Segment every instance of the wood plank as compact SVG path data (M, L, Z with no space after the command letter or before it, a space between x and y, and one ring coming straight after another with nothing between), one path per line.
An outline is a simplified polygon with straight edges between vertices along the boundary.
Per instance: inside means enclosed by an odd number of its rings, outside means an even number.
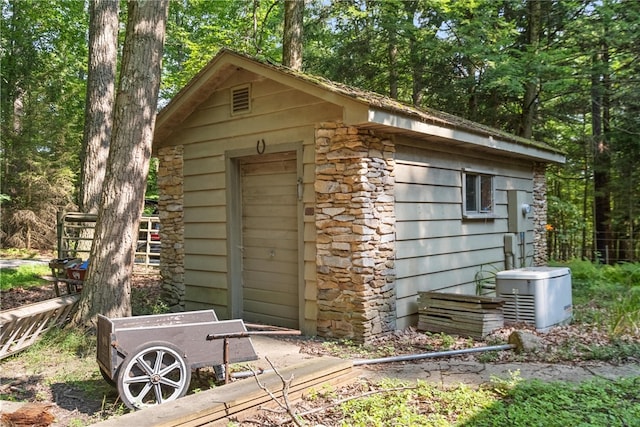
M96 424L95 427L118 427L124 425L134 425L138 427L154 426L158 427L216 425L228 425L231 416L243 419L255 413L262 407L271 407L274 403L271 399L256 383L253 378L247 379L188 396L153 407L134 412ZM303 394L313 387L319 387L325 384L338 385L355 379L352 362L333 358L319 358L277 370L286 379L292 378L288 396L291 401L301 398ZM282 396L282 383L275 371L259 376L259 381L278 397Z
M189 191L191 189L185 189L184 194L184 205L189 207L208 206L216 206L225 205L226 201L226 190L224 189L212 190Z
M469 336L480 339L494 330L504 326L504 316L502 310L504 301L498 298L473 295L433 292L419 292L418 301L419 312L418 329L434 332L450 333Z
M420 276L442 271L448 271L471 267L479 271L480 265L488 265L504 258L504 249L500 247L468 252L461 252L454 255L450 254L441 254L419 258L399 259L396 262L396 273L398 277L414 277L414 280L432 280L430 279L419 279L415 276ZM445 280L442 287L454 282L450 280Z
M433 308L429 308L423 312L427 316L436 316L449 318L455 321L458 320L462 321L466 320L479 322L503 319L503 315L495 310L484 310L481 312L455 311L445 309Z
M394 188L394 193L397 201L402 202L425 203L462 203L461 187L447 186L449 187L414 184L398 183Z
M79 294L61 296L60 297L0 312L0 359L7 357L31 346L41 334L54 327L64 324L75 309L80 298Z
M446 186L454 186L461 187L461 174L460 170L448 169L430 166L426 164L422 163L405 162L396 158L395 179L396 184L401 183Z
M190 254L190 257L185 257L184 264L184 268L188 270L213 271L220 271L218 272L226 271L227 267L227 260L226 256L216 256L202 255Z
M180 141L183 145L211 140L211 136L215 135L217 139L226 139L243 135L262 135L272 131L308 125L312 126L319 122L341 119L343 114L342 107L326 103L322 103L314 105L303 106L293 110L281 111L258 116L252 115L245 116L241 119L209 124L192 128L184 127L177 130L166 142L169 143L173 140Z
M428 298L435 300L446 301L450 301L471 302L476 303L503 304L504 302L501 298L489 297L485 297L476 295L460 294L451 293L431 292L424 292L419 294L421 299Z
M395 205L397 220L401 223L405 223L424 221L461 220L462 214L462 210L461 203L449 203L445 202L441 203L430 202L426 203L421 203L397 201Z
M191 207L184 210L184 222L225 222L226 220L227 210L225 206L202 206L200 207Z
M396 241L396 253L401 254L401 258L409 258L430 256L430 255L447 253L454 254L460 252L462 248L466 251L471 251L485 249L488 247L504 247L504 234L498 234L471 235L463 236L453 236L412 240Z

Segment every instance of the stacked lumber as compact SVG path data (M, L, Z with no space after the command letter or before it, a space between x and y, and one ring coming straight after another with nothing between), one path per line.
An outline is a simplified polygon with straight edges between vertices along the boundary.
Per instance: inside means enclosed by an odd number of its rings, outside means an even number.
M503 300L497 298L434 292L419 292L418 299L418 310L419 316L418 329L423 331L440 332L472 337L480 340L494 330L503 327L504 321L502 310Z

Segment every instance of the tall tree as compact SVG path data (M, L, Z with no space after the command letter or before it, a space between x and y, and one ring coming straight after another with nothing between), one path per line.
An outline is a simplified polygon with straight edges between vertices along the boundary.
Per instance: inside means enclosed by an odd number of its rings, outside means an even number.
M97 213L106 169L113 119L112 120L115 97L115 89L117 66L118 32L119 21L118 16L119 0L91 0L89 4L90 21L89 26L89 39L88 72L85 112L85 122L83 140L79 202L80 212Z
M161 73L161 62L169 0L129 0L127 24L120 77L115 104L113 128L106 174L87 276L78 309L74 318L75 324L93 327L98 313L113 317L129 316L131 312L130 297L135 248L144 198L152 141Z
M284 26L283 37L283 65L296 70L302 70L303 35L303 22L304 0L285 0Z
M3 0L0 4L1 11L0 64L0 146L2 167L0 171L0 191L3 195L0 239L5 247L28 247L50 250L55 246L56 211L72 206L75 184L77 179L79 144L81 139L86 59L86 13L83 2L56 1L48 2L28 2L20 0Z
M540 42L540 35L542 23L542 19L541 15L542 9L540 0L527 0L527 13L528 17L527 21L526 40L525 48L528 54L526 58L531 58L526 65L530 70L525 74L524 91L522 102L522 111L518 134L525 138L531 138L533 134L533 125L537 102L539 81L540 77L536 71L537 67L534 66L535 58L538 52L538 46Z

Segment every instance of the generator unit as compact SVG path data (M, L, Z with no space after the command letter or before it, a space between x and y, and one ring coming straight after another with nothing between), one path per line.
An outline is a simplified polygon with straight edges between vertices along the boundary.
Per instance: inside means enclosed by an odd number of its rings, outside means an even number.
M505 322L524 322L535 326L536 330L543 332L548 331L552 326L569 323L572 316L572 291L571 274L569 268L563 267L529 267L498 272L496 276L496 296L504 300L503 313Z

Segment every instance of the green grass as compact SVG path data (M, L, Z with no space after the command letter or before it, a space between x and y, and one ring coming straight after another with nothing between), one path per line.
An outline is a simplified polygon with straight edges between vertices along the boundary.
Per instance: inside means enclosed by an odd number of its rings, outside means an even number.
M49 283L41 277L43 276L51 274L51 270L45 265L23 265L16 269L8 268L4 268L0 269L0 290L5 291L16 288L27 288L35 286L39 286Z
M76 330L69 328L60 329L54 328L47 332L33 346L11 358L6 359L6 363L10 367L12 363L20 363L26 370L29 376L42 377L45 384L51 386L57 383L73 384L76 389L81 390L83 396L89 400L101 400L105 394L113 394L111 387L103 380L95 360L96 348L95 336L80 333ZM0 400L9 397L0 393ZM10 368L4 374L9 376Z
M524 381L509 390L502 399L496 398L480 412L464 422L464 426L494 426L498 425L521 426L537 425L562 427L571 425L590 426L640 426L640 401L638 395L640 388L640 377L609 380L598 378L577 384L565 382L543 382L538 380Z
M509 379L494 378L488 386L475 389L462 384L448 389L442 389L432 384L420 381L414 384L391 381L363 386L362 394L374 392L367 396L342 403L339 407L342 426L390 426L405 425L428 426L529 426L533 425L562 427L571 425L592 426L640 426L640 400L637 392L640 388L640 377L614 380L595 379L577 384L565 382L542 382L538 380L524 381L516 374Z

